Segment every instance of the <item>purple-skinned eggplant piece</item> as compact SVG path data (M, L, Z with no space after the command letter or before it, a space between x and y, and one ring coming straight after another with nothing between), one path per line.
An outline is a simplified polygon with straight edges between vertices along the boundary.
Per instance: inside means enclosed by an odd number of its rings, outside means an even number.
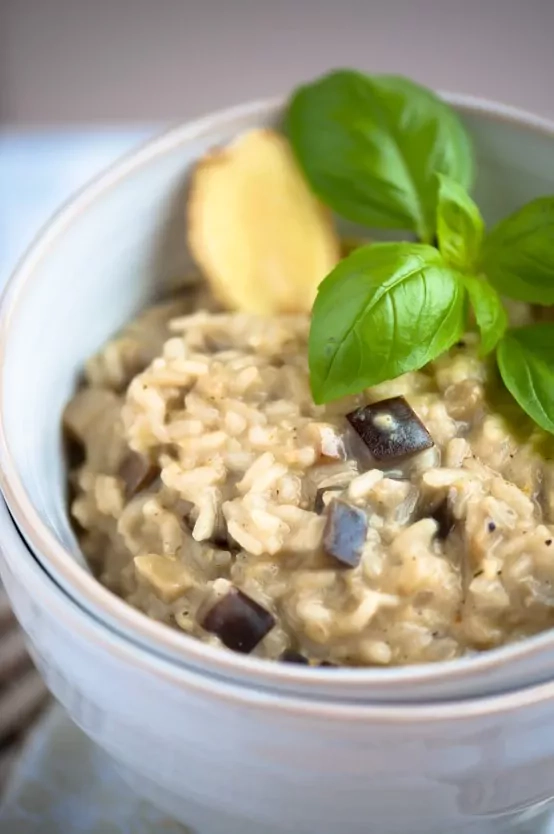
M231 589L211 607L202 620L201 625L205 630L218 636L222 643L229 648L240 653L250 653L275 625L275 620L271 613L241 591L235 588Z
M375 460L384 461L400 458L419 453L432 447L434 443L430 434L404 397L398 396L358 408L345 417L364 443Z
M329 504L327 510L327 519L323 536L323 547L326 553L335 559L345 568L355 568L360 562L368 527L368 519L365 511L334 498Z

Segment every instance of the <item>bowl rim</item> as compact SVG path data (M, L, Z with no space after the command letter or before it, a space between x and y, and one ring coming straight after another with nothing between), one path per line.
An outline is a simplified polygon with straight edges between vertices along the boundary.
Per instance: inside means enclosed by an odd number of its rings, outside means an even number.
M306 669L299 665L282 664L213 647L151 619L113 594L77 563L41 519L24 487L11 454L5 428L4 357L8 348L11 322L18 307L24 303L25 291L32 287L34 273L46 255L89 207L120 182L160 156L225 127L229 122L250 116L279 115L285 103L284 97L274 97L231 107L169 129L125 155L68 199L36 235L8 280L0 300L0 486L18 528L45 571L81 606L134 637L136 642L181 665L193 666L222 678L241 678L248 683L271 688L310 687L315 693L319 685L337 684L343 692L350 689L353 697L363 689L364 694L379 697L380 690L403 684L408 693L411 687L434 682L455 681L473 674L481 674L510 662L537 654L554 645L554 629L477 655L465 656L444 662L381 668ZM467 95L440 92L442 96L462 114L477 114L496 121L514 124L554 138L554 122L520 109Z

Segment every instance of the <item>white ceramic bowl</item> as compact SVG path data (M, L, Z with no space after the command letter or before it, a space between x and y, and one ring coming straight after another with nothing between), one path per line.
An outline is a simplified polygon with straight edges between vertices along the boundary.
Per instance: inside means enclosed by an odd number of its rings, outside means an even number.
M7 584L50 686L86 730L133 771L159 803L208 834L226 829L226 813L243 820L241 831L264 824L271 831L362 832L373 819L378 833L417 829L428 833L545 800L553 791L547 762L554 753L543 729L554 707L550 686L527 693L483 701L465 700L551 680L554 663L553 632L480 656L439 665L377 670L316 670L265 662L212 648L147 619L102 588L87 571L66 516L59 417L86 357L165 285L187 270L188 256L184 241L184 204L189 166L204 150L253 126L278 124L281 112L280 102L249 105L176 129L122 162L78 196L45 230L11 280L0 314L0 479L11 511L37 561L32 561L5 518ZM510 109L452 96L475 140L479 163L478 199L490 221L534 196L554 191L554 125Z
M59 419L86 358L165 285L186 273L190 260L185 246L184 211L188 173L193 161L208 148L254 126L279 124L282 111L280 101L246 105L173 130L124 160L82 192L48 226L26 256L10 283L0 311L0 476L3 493L29 545L46 570L78 603L114 628L176 662L226 678L291 693L324 695L342 700L407 701L451 698L496 692L513 686L549 679L554 665L554 632L480 656L438 665L366 670L314 670L299 666L274 664L210 648L145 617L102 588L87 571L67 517ZM478 159L477 199L491 221L536 195L554 192L554 125L502 106L450 96L464 117L475 143Z
M46 682L77 724L115 759L123 775L140 794L200 834L426 834L500 834L542 831L554 792L554 733L544 730L554 724L554 682L503 696L431 705L390 705L338 704L319 697L293 697L236 684L170 662L108 628L83 609L56 585L28 550L0 498L0 571L19 619L28 636L30 649Z

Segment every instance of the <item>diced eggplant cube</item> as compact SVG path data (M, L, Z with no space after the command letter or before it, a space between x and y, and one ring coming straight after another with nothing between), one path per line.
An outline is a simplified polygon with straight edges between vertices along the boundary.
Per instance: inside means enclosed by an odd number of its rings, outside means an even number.
M314 512L321 515L325 509L324 496L327 492L340 492L344 490L345 486L330 486L317 489L314 504Z
M444 540L447 538L454 526L455 520L452 514L449 504L448 499L445 498L441 503L436 506L434 510L430 513L430 517L434 519L438 523L437 536L439 539Z
M294 664L303 665L308 665L309 661L305 656L298 652L290 649L288 649L283 652L280 659L285 662Z
M335 499L328 505L328 514L323 536L323 546L326 553L336 559L344 568L355 568L360 562L368 527L368 520L365 511L339 500Z
M79 468L86 461L86 450L83 441L74 433L69 430L66 430L63 437L65 454L68 466L70 470Z
M275 625L275 620L271 613L238 589L232 588L226 595L217 601L205 616L201 624L205 630L218 636L224 645L233 650L245 654L250 653Z
M416 454L434 446L433 439L421 421L403 397L394 397L379 402L361 407L346 415L347 420L366 445L373 457L379 461L389 460Z
M118 476L123 480L125 487L125 494L128 499L149 487L158 476L160 471L148 458L131 450L123 460L119 468Z

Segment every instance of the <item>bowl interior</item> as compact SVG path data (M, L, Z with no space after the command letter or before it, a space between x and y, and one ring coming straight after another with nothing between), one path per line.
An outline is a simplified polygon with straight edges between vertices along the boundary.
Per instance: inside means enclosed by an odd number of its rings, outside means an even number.
M36 552L38 529L62 546L72 559L87 569L68 520L60 425L62 411L78 381L85 360L142 307L188 273L191 265L185 236L185 207L188 176L194 160L207 150L252 127L279 125L282 113L281 103L263 103L236 109L169 132L122 162L81 193L47 228L21 264L9 286L0 315L0 460L3 487L10 509ZM478 177L475 194L489 224L526 201L541 194L554 193L554 126L502 107L451 97L469 128L476 148ZM49 561L41 546L40 558Z

